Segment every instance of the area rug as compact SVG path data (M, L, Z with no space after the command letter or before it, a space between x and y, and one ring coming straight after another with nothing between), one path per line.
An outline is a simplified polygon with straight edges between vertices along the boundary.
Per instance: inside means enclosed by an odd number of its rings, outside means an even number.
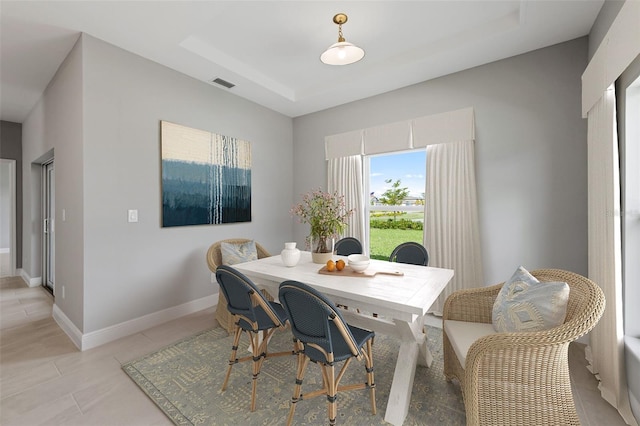
M131 378L176 425L285 425L294 384L296 361L294 356L277 357L265 360L258 382L256 411L250 413L251 385L251 362L234 365L226 392L220 391L227 368L232 339L222 327L216 327L175 343L165 348L123 365L123 369ZM427 327L428 344L435 360L430 368L417 366L409 413L403 425L465 425L465 416L461 393L458 384L446 383L443 373L442 348L442 329ZM398 340L390 336L376 335L374 343L374 359L376 390L377 414L372 415L368 390L362 390L338 393L337 425L385 425L384 416L397 356ZM326 398L321 396L299 402L295 412L294 425L318 425L328 423ZM293 344L290 330L276 332L269 344L270 352L286 350ZM341 383L360 383L365 380L364 364L354 359ZM320 367L310 363L303 385L304 392L317 387L321 382ZM241 348L248 348L248 341L242 337Z

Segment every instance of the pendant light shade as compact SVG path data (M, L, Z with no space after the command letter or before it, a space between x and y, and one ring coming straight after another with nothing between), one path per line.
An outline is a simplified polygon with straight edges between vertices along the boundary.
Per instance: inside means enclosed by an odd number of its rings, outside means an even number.
M347 15L342 13L334 15L333 22L339 26L338 35L338 42L333 44L322 54L320 58L323 63L331 65L345 65L357 62L363 58L365 54L363 49L350 43L345 41L342 32L342 26L348 19Z

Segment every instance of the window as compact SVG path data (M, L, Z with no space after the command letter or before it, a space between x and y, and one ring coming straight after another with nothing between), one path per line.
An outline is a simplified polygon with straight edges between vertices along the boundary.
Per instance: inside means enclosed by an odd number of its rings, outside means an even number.
M413 241L423 244L424 204L425 198L426 150L414 150L389 154L366 156L366 173L368 177L368 196L367 210L368 224L366 231L368 236L370 257L380 259L388 259L393 249L402 242Z
M624 213L622 217L622 276L623 286L622 290L624 319L625 365L631 409L636 418L640 418L640 384L637 379L640 374L640 314L637 308L637 302L640 298L640 265L637 261L640 255L640 123L637 119L640 115L640 59L637 59L619 79L617 89L620 93L618 105L618 110L622 112L619 124L624 124L619 130L621 144L620 148L621 158L621 206Z
M640 255L640 124L637 119L640 113L640 76L626 89L624 111L625 109L624 145L621 150L624 173L622 179L623 184L622 205L624 210L622 238L623 244L623 277L624 287L623 291L625 303L625 334L640 339L640 316L637 309L637 301L640 296L640 265L637 261Z

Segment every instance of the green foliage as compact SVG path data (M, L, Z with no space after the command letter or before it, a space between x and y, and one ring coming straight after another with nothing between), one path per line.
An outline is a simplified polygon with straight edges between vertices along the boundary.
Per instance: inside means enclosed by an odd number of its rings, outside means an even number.
M401 205L404 199L408 196L409 192L407 187L400 188L401 183L400 179L399 179L392 183L392 188L385 191L382 195L379 200L381 204L388 205ZM394 211L393 213L394 221L398 213ZM387 183L391 183L392 182L391 178L384 181Z
M379 200L382 204L387 205L401 205L404 199L408 196L409 192L408 187L400 188L401 180L398 179L392 184L392 188L385 191L382 195ZM387 183L391 183L392 182L391 178L384 181Z
M346 229L347 225L347 219L353 214L354 210L346 208L344 196L339 196L336 192L330 193L317 189L304 194L301 203L293 206L290 211L291 215L298 216L300 222L309 224L311 229L309 234L314 237L318 237L324 240L327 238L336 237Z
M388 260L391 253L395 247L404 242L411 241L422 243L423 241L423 230L384 229L370 228L370 258L375 259Z
M370 229L388 229L411 230L423 230L423 221L414 221L405 219L395 220L389 219L385 220L377 219L370 219Z

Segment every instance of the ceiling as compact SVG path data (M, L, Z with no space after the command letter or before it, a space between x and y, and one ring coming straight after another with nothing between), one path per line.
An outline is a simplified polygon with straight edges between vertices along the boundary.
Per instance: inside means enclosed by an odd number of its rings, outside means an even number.
M470 1L155 1L2 1L0 7L0 120L23 122L79 36L83 32L209 84L217 77L236 85L231 89L215 86L289 116L294 117L353 101L583 36L588 34L604 0ZM345 12L350 19L342 27L345 39L363 48L366 54L362 61L346 66L332 66L321 63L318 56L329 46L337 41L337 26L331 20L337 12Z

